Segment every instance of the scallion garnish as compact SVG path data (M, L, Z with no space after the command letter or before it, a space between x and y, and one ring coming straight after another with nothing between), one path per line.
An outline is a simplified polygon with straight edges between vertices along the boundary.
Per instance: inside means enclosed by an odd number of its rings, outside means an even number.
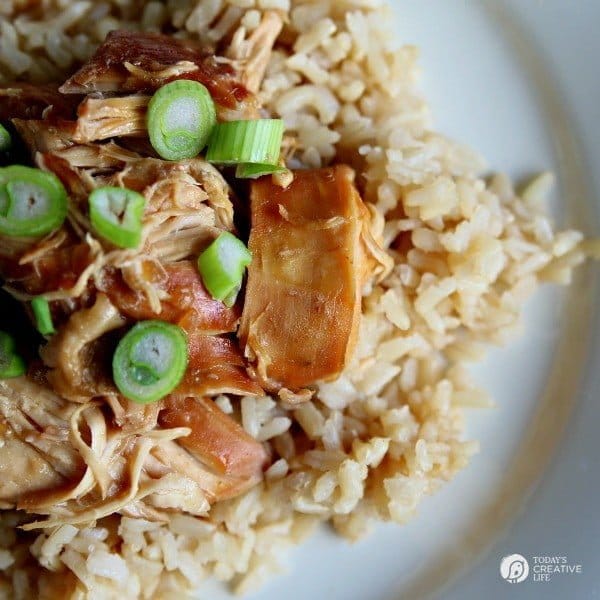
M221 123L216 126L213 131L206 156L207 161L224 165L242 165L241 175L245 173L244 169L250 169L256 165L256 170L259 171L258 164L262 167L261 174L268 174L264 169L270 164L273 168L272 172L279 170L278 162L280 154L284 128L283 120L278 119L258 119L260 120L234 121ZM255 173L252 177L259 177Z
M176 161L196 157L206 145L216 122L216 111L214 103L208 89L198 82L186 80L177 80L160 87L152 98L148 106L147 123L150 141L154 149L163 159Z
M20 357L16 351L16 344L14 338L4 331L0 331L0 379L4 379L22 376L26 371L26 366L24 361L21 356Z
M113 357L112 365L114 381L120 391L126 398L139 403L149 403L159 400L175 389L185 374L188 361L187 339L183 330L178 326L161 321L151 320L137 323L120 341Z
M142 220L145 204L145 198L140 194L127 188L113 187L102 187L94 190L89 197L89 204L90 218L92 226L99 235L115 245L124 248L137 248L141 242L142 228Z
M252 256L245 244L229 232L224 232L198 257L198 268L205 287L214 299L222 301L228 306L232 306L235 302L238 293L240 289L246 267L251 263Z
M271 175L277 173L281 173L287 170L286 167L278 165L244 163L237 166L235 176L240 179L255 179L267 175Z
M0 123L0 152L4 152L10 149L12 142L10 134L6 128Z
M45 336L55 334L55 329L53 323L48 300L43 297L36 297L31 302L31 306L36 322L36 327L41 334Z
M67 195L64 187L58 178L53 174L38 169L17 165L0 168L0 234L15 237L26 237L43 236L59 228L67 216Z

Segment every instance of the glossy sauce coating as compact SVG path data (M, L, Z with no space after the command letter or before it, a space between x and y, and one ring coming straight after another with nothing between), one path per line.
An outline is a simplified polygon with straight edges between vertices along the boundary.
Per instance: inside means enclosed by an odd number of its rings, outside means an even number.
M63 93L87 93L95 91L108 92L131 92L152 91L169 81L181 78L198 81L207 87L216 103L229 108L235 108L239 102L249 101L252 97L246 88L236 80L233 70L230 65L216 61L213 53L206 51L191 41L177 39L170 36L146 32L114 31L109 33L105 41L90 60L60 88ZM196 65L197 69L177 75L162 77L157 74L166 68L185 61ZM130 63L141 70L133 71L127 69L124 63Z
M365 257L360 241L364 205L353 183L354 173L349 167L341 165L332 168L306 171L296 171L293 183L284 189L273 184L269 176L252 183L251 192L251 230L249 245L253 260L249 268L245 302L239 333L241 343L247 357L254 363L259 380L270 389L286 388L297 390L321 380L333 379L342 371L354 345L358 326Z

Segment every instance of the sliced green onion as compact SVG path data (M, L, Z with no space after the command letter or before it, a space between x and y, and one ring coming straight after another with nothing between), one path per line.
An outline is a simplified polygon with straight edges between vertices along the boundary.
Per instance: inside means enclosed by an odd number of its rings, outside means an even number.
M142 232L142 220L145 204L145 198L140 194L127 188L113 187L102 187L94 190L89 197L89 207L91 224L98 234L115 245L124 248L136 248L140 245Z
M216 124L216 111L214 103L207 88L198 82L186 80L178 80L169 83L159 88L150 101L147 116L147 124L150 141L154 149L163 159L176 161L196 157L206 145L213 129Z
M244 163L237 166L235 176L240 179L255 179L267 175L285 172L288 168L277 165Z
M230 308L234 306L237 299L238 294L241 289L241 280L238 286L237 284L232 290L222 301L226 307Z
M31 302L31 307L35 318L38 331L45 336L55 334L55 329L53 323L48 300L43 297L36 297Z
M260 119L245 121L234 121L221 123L216 126L213 131L206 156L207 161L227 165L249 164L270 165L278 165L284 128L283 121L278 119Z
M185 374L188 361L187 339L183 330L175 325L161 321L151 320L137 323L120 341L113 357L112 365L114 381L120 391L126 398L139 403L150 403L159 400L175 389Z
M233 305L239 292L246 267L251 263L252 255L243 243L229 232L224 232L198 257L198 268L205 287L214 299L222 301L228 306Z
M10 149L12 142L10 134L6 128L0 124L0 151L4 152Z
M0 169L0 234L15 237L43 236L59 228L65 220L67 213L67 195L64 187L60 181L54 174L45 172L41 170L23 166L15 165Z
M16 353L16 346L14 338L4 331L0 331L0 379L12 378L22 376L26 371L26 366L24 360Z

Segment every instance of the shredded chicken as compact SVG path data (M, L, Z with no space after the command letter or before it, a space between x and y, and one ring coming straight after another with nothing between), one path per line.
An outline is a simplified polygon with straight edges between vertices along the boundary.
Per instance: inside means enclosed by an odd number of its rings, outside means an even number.
M230 187L219 171L201 158L197 158L176 163L150 158L129 161L122 170L117 171L112 177L110 184L124 186L142 193L147 200L146 214L165 213L172 211L198 211L204 203L215 212L214 226L221 229L233 230L233 208L230 198L232 194Z
M165 408L161 411L159 421L164 428L188 427L191 431L190 435L180 438L177 442L196 458L216 473L233 477L259 480L267 459L267 454L263 446L246 433L243 428L220 410L211 400L204 398L182 398L172 397L165 402Z
M210 504L218 500L224 500L241 494L257 484L263 476L259 474L249 478L244 478L226 475L219 475L215 474L203 466L185 449L179 443L164 443L154 446L152 454L157 460L154 473L148 468L150 474L155 476L159 474L172 472L184 474L196 484L202 491Z
M361 293L365 284L388 273L391 260L380 245L384 222L361 199L354 185L354 172L346 166L280 175L251 182L249 249L253 255L245 291L233 308L213 299L204 286L196 264L198 255L223 231L237 232L233 213L243 214L244 204L238 200L221 172L201 158L174 162L160 160L148 145L145 114L151 93L168 81L184 78L205 84L216 103L219 120L259 118L257 94L283 21L276 11L266 11L259 26L247 37L242 28L232 42L230 57L216 57L193 42L151 33L114 31L92 58L58 90L22 85L0 92L0 119L12 119L37 165L58 175L69 195L68 217L60 229L41 239L0 239L0 275L13 295L24 302L41 293L50 303L57 332L39 352L43 362L32 366L31 377L0 382L0 507L21 509L41 517L24 528L53 527L62 523L86 524L114 513L155 520L167 520L170 510L205 516L214 502L236 496L260 482L270 457L267 448L247 434L234 416L223 413L210 398L217 395L264 396L265 390L276 392L282 405L292 408L310 399L314 382L337 378L353 352L359 324ZM188 337L188 369L172 394L151 405L139 405L123 398L112 379L111 358L125 327L136 321L156 318L179 325ZM89 193L100 186L122 186L145 196L140 247L118 248L93 230L89 215Z
M7 289L17 298L28 300L35 294L44 293L48 300L61 302L65 315L93 301L95 290L115 269L134 295L142 294L154 314L160 314L170 292L159 289L147 275L149 266L160 271L170 263L194 258L224 230L233 231L233 193L220 172L200 158L174 163L149 157L143 141L138 146L144 155L112 142L97 144L92 140L146 131L145 112L148 96L106 97L97 94L82 100L78 92L151 91L168 81L184 77L201 81L207 85L219 108L241 118L258 116L255 99L236 79L233 69L193 43L155 34L113 32L91 60L58 91L54 88L41 88L35 96L33 86L20 85L0 93L7 97L8 117L17 117L14 122L39 166L56 174L64 184L70 196L69 217L60 233L62 239L1 239L0 274L7 282ZM136 250L122 250L113 246L92 230L88 214L88 196L93 189L101 186L122 186L141 192L146 198L141 247ZM204 333L222 333L233 329L238 318L225 318L205 301L206 315L195 319ZM32 99L32 110L20 109L16 102ZM79 120L75 123L63 120L73 117L77 104Z
M114 349L103 337L106 333L124 326L126 321L106 296L99 294L92 308L80 310L73 314L69 320L52 338L50 343L40 351L45 364L52 369L47 376L54 390L62 396L75 402L85 402L94 397L116 393L113 382L107 377L106 363L110 356L109 351Z
M335 379L343 369L354 350L360 317L362 286L371 275L374 264L369 255L371 248L364 243L364 233L370 226L369 214L353 184L354 173L349 167L341 166L313 171L297 171L292 184L286 190L274 185L268 177L253 183L251 191L251 230L249 245L253 260L249 268L245 302L238 334L246 357L253 363L258 381L272 391L285 388L297 391L318 381Z
M65 160L72 168L79 169L85 169L89 176L93 178L105 173L110 174L123 169L130 163L142 158L139 153L124 148L116 143L110 142L102 144L75 144L72 140L69 147L52 152L52 155ZM37 150L43 153L43 150Z
M73 144L73 136L75 132L75 123L71 121L55 120L29 120L14 118L12 121L22 139L30 150L33 158L39 152L55 152L63 150L67 148Z
M101 145L77 145L40 156L40 164L58 175L70 193L70 221L64 228L44 240L8 238L0 254L0 272L14 296L23 300L42 293L50 300L60 300L65 316L94 300L94 289L107 292L113 301L131 317L144 315L154 319L164 311L163 317L209 334L233 332L239 319L239 308L228 309L208 296L200 280L196 267L185 260L194 258L224 230L233 230L233 208L230 188L218 170L201 159L172 163L150 158L143 158L112 143ZM98 185L121 185L142 193L147 201L142 233L143 243L139 250L122 250L103 245L89 233L91 228L87 214L87 195Z
M84 419L87 427L91 429L91 441L88 446L78 434L79 423L72 419L71 427L73 436L78 442L78 450L87 457L87 468L83 477L66 490L54 490L35 503L19 504L20 508L42 515L48 515L47 519L28 523L22 528L31 529L54 526L65 523L78 524L89 523L117 512L129 515L129 506L143 501L163 484L161 480L153 481L147 477L144 467L154 446L187 434L189 430L154 430L138 435L129 435L119 431L108 430L98 407L82 405L78 416ZM207 503L202 493L197 503ZM187 476L180 472L178 476L185 480Z
M236 343L229 338L203 335L189 329L188 334L189 362L188 367L183 380L173 394L180 396L193 396L198 397L222 394L232 394L244 396L260 396L264 394L261 386L250 377L246 370L246 362Z
M106 400L112 411L115 424L125 432L132 433L151 430L156 426L159 413L161 409L161 403L140 404L131 401L119 395L116 394L111 396L107 396Z
M64 486L71 478L80 476L84 468L83 464L77 452L68 441L69 434L68 421L75 407L68 402L59 398L46 388L35 384L23 377L11 380L0 380L0 478L0 502L6 507L12 507L32 494Z
M141 137L147 135L146 112L150 97L134 95L124 97L102 98L87 97L79 106L78 113L77 125L72 138L79 143L88 143L94 141L123 136L136 136Z
M85 143L119 137L147 138L147 124L146 120L148 105L152 96L135 94L120 97L100 98L89 97L80 104L77 121L73 136L74 141ZM258 118L258 113L250 112L241 114L216 104L218 118L223 121L247 118ZM257 77L263 77L265 72L259 73L257 67L251 66L255 69L248 84L253 84ZM153 150L149 148L150 153L154 154Z
M222 175L211 165L199 158L172 164L152 158L130 162L123 170L116 173L109 180L109 185L121 185L140 192L147 198L147 205L144 221L145 252L165 262L173 262L196 256L224 230L233 231L233 206L230 199L232 192Z
M204 50L190 40L182 40L169 36L146 32L112 31L92 58L59 89L63 93L117 92L122 93L152 91L170 81L183 78L198 81L207 87L217 106L221 119L227 116L228 120L254 118L258 116L256 100L244 86L236 80L234 71L229 65L215 59L213 54Z
M151 158L143 158L114 144L100 146L88 145L71 147L60 152L44 154L39 157L39 165L53 172L62 180L72 197L71 215L84 232L91 229L87 215L87 198L90 191L99 186L123 186L141 193L147 200L144 221L145 250L150 254L165 261L176 261L195 255L209 244L223 230L233 230L233 205L231 201L232 191L219 171L201 158L173 163ZM94 164L95 156L99 161Z
M71 197L72 205L86 207L89 193L97 187L112 185L111 178L135 160L141 160L141 155L125 149L112 142L101 144L76 144L72 139L70 145L46 152L31 145L34 157L39 167L57 175L64 185Z
M169 163L155 159L143 159L131 162L122 170L102 179L109 185L121 185L140 192L146 197L147 203L143 224L143 254L137 253L139 257L143 255L167 263L195 257L223 231L233 229L233 206L230 199L231 191L221 174L200 158L176 163ZM117 252L107 259L106 264L120 267L129 263L132 258L132 252ZM85 214L81 211L76 217L85 229L89 228Z
M188 407L185 426L176 425L183 413L175 408L182 402L187 406L188 400L169 400L157 426L161 404L143 407L112 399L110 407L119 406L112 422L110 414L99 403L75 404L62 399L44 387L26 378L0 381L0 508L16 507L49 518L24 525L26 529L49 527L65 523L83 524L116 512L127 515L166 520L165 511L177 510L199 515L206 514L211 502L232 497L250 488L261 479L267 456L262 446L247 435L235 422L206 401Z
M283 27L283 20L279 13L272 11L265 11L261 22L248 38L244 39L245 31L242 27L238 29L229 47L228 56L239 65L238 69L242 82L251 93L258 93L270 59L273 46Z
M180 325L187 330L208 335L232 332L236 330L241 311L238 305L228 309L222 302L213 299L205 289L197 268L190 260L166 264L162 272L154 271L144 275L145 279L150 279L155 287L161 290L160 313L155 311L144 294L134 292L131 285L127 285L123 277L117 271L107 271L97 283L99 289L103 290L123 315L138 320L157 318Z

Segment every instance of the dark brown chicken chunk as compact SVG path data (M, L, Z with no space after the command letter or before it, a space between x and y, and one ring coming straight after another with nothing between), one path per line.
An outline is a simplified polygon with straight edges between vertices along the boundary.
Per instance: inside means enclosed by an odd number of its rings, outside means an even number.
M9 87L0 88L0 121L7 121L13 119L39 119L43 118L64 119L74 119L76 114L76 108L83 98L79 95L65 95L59 92L56 85L50 84L12 83Z
M236 78L236 74L230 65L217 61L213 53L207 51L192 41L176 39L171 36L145 32L112 31L92 58L59 89L64 93L116 92L121 94L133 92L151 92L168 82L178 79L186 79L198 81L207 87L217 105L233 111L257 110L254 97Z
M208 335L235 331L241 312L238 306L228 308L221 302L213 299L205 289L197 268L191 261L181 261L164 265L164 273L154 275L155 285L164 292L166 297L161 300L161 313L155 313L144 295L128 287L120 274L116 272L107 272L103 275L100 285L114 304L124 316L138 320L157 318L180 325L184 329ZM153 273L147 277L152 278Z

